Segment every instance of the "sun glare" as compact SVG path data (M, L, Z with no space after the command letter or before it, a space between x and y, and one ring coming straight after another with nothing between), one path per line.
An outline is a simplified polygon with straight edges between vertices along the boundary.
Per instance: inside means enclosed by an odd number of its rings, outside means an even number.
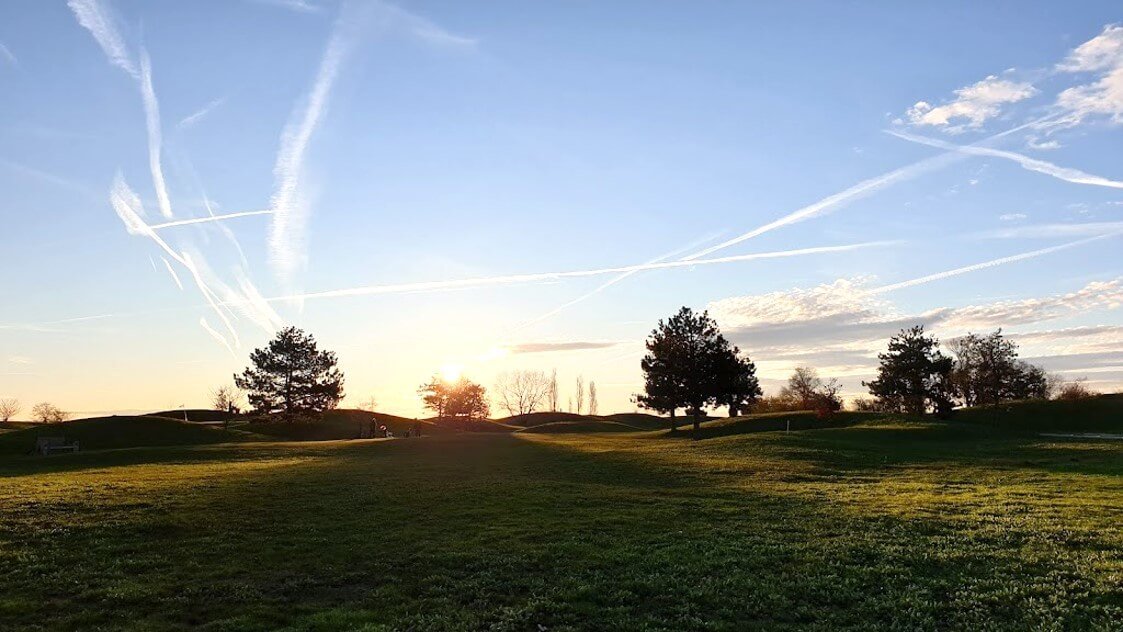
M441 375L444 380L450 382L455 382L460 378L462 371L462 365L449 363L442 366L440 370Z

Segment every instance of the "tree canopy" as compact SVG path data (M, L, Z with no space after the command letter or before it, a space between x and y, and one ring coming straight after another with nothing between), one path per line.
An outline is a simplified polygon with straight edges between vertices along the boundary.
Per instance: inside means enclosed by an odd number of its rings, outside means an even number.
M637 401L643 407L671 415L673 431L676 410L684 407L692 416L696 435L705 407L719 405L729 406L731 416L758 398L761 392L753 363L740 355L740 350L725 339L714 320L705 312L698 314L687 307L683 307L668 320L660 320L646 342L647 353L641 361L645 381L644 392L636 397Z
M489 417L490 411L486 388L462 376L456 382L450 382L438 376L434 376L417 390L422 399L423 405L434 412L440 421L449 418L472 419L481 419Z
M319 350L313 337L300 329L290 326L278 332L265 348L254 349L250 357L252 366L246 368L241 375L234 375L235 384L246 393L247 399L257 412L264 414L282 413L290 420L298 416L317 413L334 408L343 397L344 377L337 367L337 358L333 352Z
M901 332L890 339L887 352L878 355L880 362L877 379L862 383L869 388L870 394L877 398L881 409L917 414L922 414L931 410L943 415L949 413L951 406L951 376L953 360L939 352L939 342L935 337L924 334L923 326L916 326Z

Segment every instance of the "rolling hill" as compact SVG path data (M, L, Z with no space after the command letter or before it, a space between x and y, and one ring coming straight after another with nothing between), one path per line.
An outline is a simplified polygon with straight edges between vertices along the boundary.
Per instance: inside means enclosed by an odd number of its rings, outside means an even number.
M157 416L111 416L84 419L52 424L37 424L33 426L0 434L0 453L14 454L31 453L34 449L37 437L63 437L68 441L79 441L82 451L139 447L199 445L243 441L254 438L246 433L199 425Z

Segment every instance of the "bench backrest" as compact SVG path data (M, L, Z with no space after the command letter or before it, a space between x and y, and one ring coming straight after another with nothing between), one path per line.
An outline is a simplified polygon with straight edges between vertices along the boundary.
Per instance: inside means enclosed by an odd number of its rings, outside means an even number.
M38 437L36 444L37 448L61 446L66 444L65 437Z

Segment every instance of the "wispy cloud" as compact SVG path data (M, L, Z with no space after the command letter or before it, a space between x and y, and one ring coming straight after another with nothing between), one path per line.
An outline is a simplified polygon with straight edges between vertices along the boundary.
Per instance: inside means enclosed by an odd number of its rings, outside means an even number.
M1 42L0 43L0 58L4 59L9 64L14 67L18 67L18 61L16 57L8 47Z
M1067 88L1058 95L1055 106L1066 114L1058 125L1069 126L1078 124L1090 117L1105 116L1113 123L1123 123L1123 25L1107 25L1099 35L1077 47L1057 67L1057 71L1069 73L1093 73L1096 78L1092 82Z
M565 342L538 342L511 344L504 347L510 354L548 353L603 349L620 345L619 341L569 341Z
M849 252L872 247L888 246L899 242L878 241L834 246L816 247L739 255L717 258L685 261L683 260L584 270L497 276L466 279L369 286L289 295L269 298L268 301L293 301L309 299L438 291L507 285L557 282L565 279L598 276L612 274L729 263L833 253Z
M149 229L158 230L176 227L225 221L238 218L273 214L275 212L271 209L264 210L247 211L218 215L212 215L204 217L191 218L149 225Z
M225 103L227 97L221 97L213 100L194 112L180 120L176 125L177 129L186 129L196 124L211 112Z
M998 218L1000 221L1009 222L1019 221L1027 219L1027 215L1023 213L1007 213L999 216Z
M1094 175L1075 169L1056 165L1052 163L1013 152L977 145L958 145L941 140L890 129L885 132L907 141L926 145L947 151L955 151L971 155L996 157L1014 161L1026 169L1054 177L1072 183L1123 189L1123 182Z
M256 4L270 5L279 7L302 13L317 13L322 11L322 7L316 4L311 3L306 0L253 0Z
M171 218L173 214L161 163L162 139L158 102L152 84L151 65L147 50L141 49L141 75L139 80L146 118L148 141L149 164L159 208L164 218Z
M984 232L979 235L985 238L999 238L1004 239L1019 238L1048 238L1116 234L1123 233L1123 222L1088 222L1084 223L1065 223L1043 224L1016 227Z
M291 282L297 270L304 265L306 258L304 250L305 230L310 210L308 196L304 190L305 156L313 136L327 110L332 90L343 62L358 38L360 24L347 5L338 17L323 55L310 92L304 100L303 108L296 110L283 131L274 169L275 187L271 202L274 213L269 236L270 258L278 278L284 282Z
M1097 241L1119 236L1120 232L1103 234L1050 247L1000 258L949 270L875 288L867 291L869 295L880 294L916 286L980 270L1025 260L1069 249Z
M403 29L407 33L429 44L442 47L469 48L476 46L477 39L454 33L419 15L410 12L396 5L386 2L375 2L381 13L380 18L392 26Z
M974 84L955 90L956 99L936 107L924 101L917 102L907 113L908 120L914 125L936 126L951 132L960 132L968 128L975 129L980 128L988 120L998 115L1003 105L1019 102L1035 95L1037 91L1030 83L1011 80L992 75Z
M108 10L97 0L69 0L68 5L75 15L80 25L87 29L93 36L112 64L116 65L130 75L139 80L140 75L117 28L114 18Z

